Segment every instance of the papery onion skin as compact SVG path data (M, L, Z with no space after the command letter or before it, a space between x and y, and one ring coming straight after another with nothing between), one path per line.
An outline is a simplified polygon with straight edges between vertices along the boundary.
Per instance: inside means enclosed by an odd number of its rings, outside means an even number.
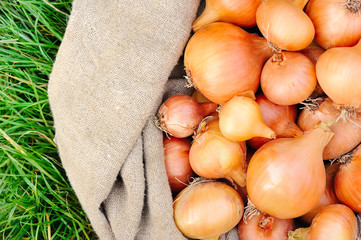
M361 108L361 66L361 40L353 47L340 47L329 49L319 57L316 66L316 74L320 85L329 98L331 98L336 103L348 107Z
M175 95L169 98L162 104L158 110L156 124L158 127L170 135L179 138L184 138L189 136L193 134L197 127L204 117L213 112L218 108L217 104L211 102L203 103L199 103L187 95L179 94L180 95Z
M234 96L233 98L223 105L219 113L219 123L220 129L223 135L227 138L233 141L245 141L250 139L254 137L276 138L275 132L264 123L262 119L262 115L259 107L255 100L249 97L245 96Z
M226 178L230 180L234 180L241 187L245 186L246 172L246 154L247 150L245 142L238 142L232 141L224 137L220 131L219 126L219 121L217 120L208 122L205 131L198 134L195 138L191 147L189 159L191 166L195 173L202 177L211 179Z
M335 191L338 198L341 202L349 207L354 211L361 213L361 152L361 144L351 153L351 156L345 159L345 163L341 164L338 172L335 178Z
M328 98L326 98L317 101L318 107L315 109L305 108L300 114L298 118L297 124L303 131L307 131L313 128L314 124L320 121L324 122L328 122L332 121L333 123L330 127L334 135L331 140L325 148L323 154L323 159L326 160L336 158L350 151L355 147L361 142L361 128L357 126L352 122L348 121L337 120L341 113L341 111L336 108L332 100ZM361 125L361 112L357 118L351 120Z
M310 211L317 203L321 198L324 192L326 183L325 169L323 164L322 153L323 149L332 137L333 133L322 123L318 127L307 132L303 135L297 138L282 138L270 141L257 150L253 156L248 166L247 173L247 190L250 199L256 208L273 216L282 219L289 219L298 217Z
M257 9L261 2L261 0L206 0L206 6L202 14L193 22L192 27L195 32L204 26L213 22L226 22L234 24L243 27L252 27L256 25L256 13Z
M337 47L350 47L355 45L361 38L361 5L358 0L310 0L307 6L306 12L312 21L315 27L315 39L319 45L326 49ZM353 1L355 6L358 5L358 12L356 12L356 8L354 8L355 13L347 9L347 2L352 3Z
M235 95L249 90L256 92L258 88L260 75L264 62L272 55L272 51L269 47L265 39L254 34L250 34L235 25L228 23L217 22L209 24L198 31L191 37L185 49L184 60L185 67L188 77L195 87L207 98L213 102L219 104L225 103Z
M256 14L256 19L258 27L265 38L279 49L290 51L298 51L307 47L312 41L314 37L315 31L312 21L309 18L303 11L292 3L286 0L265 0L259 7Z
M192 184L179 193L175 199L173 204L175 222L179 230L187 237L201 239L217 237L235 227L242 218L244 207L242 200L238 193L232 188L223 183L217 182L203 182Z
M329 164L326 168L326 188L324 193L322 197L315 207L307 213L300 218L308 224L312 224L311 223L313 219L321 210L330 205L339 203L339 201L335 193L334 188L334 179L338 169L339 165L338 163L332 163L334 164Z
M357 235L357 221L355 216L351 209L344 205L340 204L333 204L320 211L316 216L311 225L307 236L307 240L355 240Z
M186 187L189 183L194 174L190 165L189 160L189 152L191 145L190 140L186 139L182 139L171 137L164 137L163 141L163 145L165 158L165 165L169 184L172 191L175 192L180 191Z
M288 240L306 240L309 229L310 228L297 228L296 230L292 231L291 230L288 234Z
M309 97L315 89L317 82L316 77L315 68L310 59L304 55L298 52L283 52L274 54L266 63L261 74L261 85L263 92L268 99L274 103L281 105L293 105L303 101Z
M261 111L263 122L269 127L276 133L277 138L284 137L296 137L302 135L303 133L296 124L295 121L297 117L297 111L296 106L292 105L288 106L283 106L273 103L266 98L263 94L258 94L255 100L259 106ZM257 149L270 140L271 139L260 137L256 137L248 140L247 144L251 146L252 148Z
M294 223L293 219L279 219L263 213L258 214L260 215L253 216L247 219L247 224L245 221L241 221L238 225L238 233L240 240L287 240L288 232L294 229Z

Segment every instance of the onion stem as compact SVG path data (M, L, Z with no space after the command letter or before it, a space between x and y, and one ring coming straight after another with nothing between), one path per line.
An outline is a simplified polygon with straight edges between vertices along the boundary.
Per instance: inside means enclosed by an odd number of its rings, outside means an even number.
M361 1L357 0L347 0L345 4L345 8L351 12L352 13L356 13L354 14L361 12Z

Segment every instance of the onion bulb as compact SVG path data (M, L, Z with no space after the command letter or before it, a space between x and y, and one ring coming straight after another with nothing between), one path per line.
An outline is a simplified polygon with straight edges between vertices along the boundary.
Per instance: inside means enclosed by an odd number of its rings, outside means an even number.
M218 106L214 103L210 102L204 103L199 103L197 102L189 96L185 95L174 95L166 100L160 107L157 114L156 120L156 124L160 129L164 131L168 134L175 137L180 138L184 138L189 136L193 134L197 127L204 117L216 110Z
M306 12L312 21L315 27L315 39L319 45L326 49L337 47L347 47L354 46L361 38L361 5L360 0L310 0L307 7Z
M317 82L316 77L315 68L310 59L304 55L298 52L281 52L273 55L266 63L262 71L261 78L261 85L263 92L268 99L273 102L280 105L293 105L303 101L309 97L315 89Z
M171 137L164 137L163 144L165 159L165 163L166 171L171 190L175 192L179 191L183 189L188 185L190 178L194 176L194 174L191 168L189 161L189 151L191 146L191 142L187 139L182 139Z
M295 123L297 115L297 108L293 105L287 106L283 106L275 104L268 100L263 94L259 94L255 100L259 106L261 111L263 122L269 127L276 133L277 138L284 137L296 137L302 135L303 133ZM259 137L251 138L247 143L253 148L257 149L270 140L271 139Z
M353 210L360 213L361 211L361 150L361 144L350 154L344 155L339 161L341 165L337 174L335 178L335 191L337 196L340 201L349 207Z
M234 24L243 27L252 27L256 25L256 13L257 9L261 2L261 0L206 0L206 6L203 12L193 23L192 27L194 31L198 31L202 27L213 22L226 22Z
M307 236L307 240L355 240L357 236L357 221L355 216L351 209L344 205L340 204L333 204L320 211L316 216L311 225Z
M254 34L250 34L235 25L228 23L217 22L209 24L198 31L192 36L187 45L185 50L184 59L185 67L189 81L207 98L213 102L219 104L226 102L235 95L249 90L256 92L258 88L260 75L264 62L272 55L272 51L269 47L265 39Z
M235 96L233 98L223 105L219 113L219 123L220 129L223 135L227 138L233 141L243 141L248 140L254 137L276 138L275 132L264 123L262 119L262 115L259 107L255 100L245 95Z
M259 28L264 37L274 46L279 49L291 51L298 51L308 46L314 38L315 30L311 20L301 9L291 2L286 0L266 0L261 3L256 14L256 21Z
M245 142L236 142L229 140L223 136L219 128L219 120L214 120L207 123L203 128L196 136L190 150L189 160L192 168L195 173L202 177L211 179L224 178L235 181L240 187L245 186L246 173L246 146Z
M326 160L335 158L340 156L350 151L355 147L361 142L361 128L357 127L353 122L347 121L337 120L340 116L341 112L334 104L331 99L327 98L320 98L309 103L305 103L307 107L299 114L297 125L304 131L311 130L315 123L320 121L325 122L334 122L330 127L334 135L331 140L325 148L323 154L323 159ZM356 123L361 124L361 116L359 113L359 117L354 120Z
M331 98L335 103L349 107L357 108L361 107L361 59L361 40L353 47L338 47L330 49L323 53L319 58L316 65L316 74L320 85L329 98Z
M212 239L216 240L219 236L235 227L242 218L244 207L242 200L238 193L231 187L223 183L217 182L202 181L197 183L193 183L178 194L174 201L173 210L174 208L174 220L179 230L188 238L205 239Z
M315 128L296 138L281 138L268 142L255 152L249 164L247 172L247 190L250 199L257 209L280 219L289 219L298 217L305 214L313 208L321 198L324 192L326 183L325 169L323 163L322 155L323 149L334 135L326 125L322 123Z
M294 229L294 223L293 219L280 219L276 218L264 213L259 214L251 217L246 220L248 221L241 221L238 225L238 232L240 240L260 240L264 239L271 240L283 240L287 239L288 232Z
M334 179L338 169L339 165L338 163L333 163L335 164L329 164L326 168L326 187L323 195L320 200L314 208L307 213L301 217L302 220L310 224L315 216L317 215L319 211L332 204L334 204L339 203L338 199L336 196L334 189Z

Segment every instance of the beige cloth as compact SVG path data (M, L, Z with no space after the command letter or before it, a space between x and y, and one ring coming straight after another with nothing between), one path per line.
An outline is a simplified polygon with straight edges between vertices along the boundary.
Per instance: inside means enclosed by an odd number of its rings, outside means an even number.
M183 50L191 32L191 24L196 15L199 0L131 0L75 0L65 35L56 59L50 79L48 93L56 130L56 140L62 162L70 182L78 197L80 202L99 238L103 240L112 239L124 240L139 239L185 239L175 226L173 219L172 198L165 171L162 143L162 134L154 125L152 119L162 100L172 94L182 92L187 93L183 80L171 80L166 83ZM180 71L173 70L173 74L179 75ZM234 231L227 235L236 235Z

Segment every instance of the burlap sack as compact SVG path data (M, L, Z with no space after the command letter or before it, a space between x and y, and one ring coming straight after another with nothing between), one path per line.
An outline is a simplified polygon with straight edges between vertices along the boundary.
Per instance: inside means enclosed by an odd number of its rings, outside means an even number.
M165 173L162 143L162 134L154 125L152 119L165 94L171 95L177 92L186 92L183 80L171 80L166 83L183 50L191 31L191 24L195 17L200 0L134 0L130 1L122 0L75 0L69 23L50 78L48 93L56 130L56 142L59 148L59 154L71 184L100 239L117 239L121 240L142 239L185 239L175 226L172 214L172 198ZM236 231L231 231L221 239L238 239ZM173 76L181 73L175 70Z

